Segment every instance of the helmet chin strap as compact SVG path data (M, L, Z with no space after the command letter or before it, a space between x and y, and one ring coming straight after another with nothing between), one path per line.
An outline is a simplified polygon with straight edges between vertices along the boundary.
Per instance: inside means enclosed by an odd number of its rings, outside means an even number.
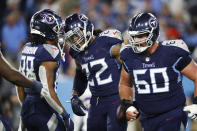
M92 36L88 39L90 40L85 40L84 46L83 44L80 49L82 51L83 51L89 46L91 41L90 41L93 36Z
M65 61L65 55L64 51L63 51L65 46L65 42L63 38L62 39L58 39L58 47L60 51L61 55L61 59L62 59L64 63ZM61 47L60 44L61 45L63 45L62 49Z
M90 42L85 40L85 43L81 46L79 50L81 51L85 51L83 50L88 46L88 42Z

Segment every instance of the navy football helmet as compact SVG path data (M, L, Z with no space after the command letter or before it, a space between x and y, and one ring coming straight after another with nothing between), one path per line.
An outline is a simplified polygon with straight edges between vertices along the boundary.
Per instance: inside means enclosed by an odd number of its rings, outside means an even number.
M140 53L144 51L151 46L158 40L159 34L159 24L157 19L153 14L149 13L140 13L138 14L132 18L130 23L128 31L129 41L134 52L136 53ZM135 36L139 36L140 35L146 35L148 36L144 39L136 42L134 39ZM142 42L143 43L146 42L146 46L141 46Z
M41 36L50 40L56 40L54 39L58 38L58 43L57 45L61 53L61 58L62 56L63 61L65 61L65 54L63 50L64 50L64 43L62 39L60 39L64 37L63 36L64 32L63 31L62 20L60 16L56 14L57 13L49 9L43 9L43 10L36 12L32 17L30 23L30 33L32 34L36 34Z
M93 35L94 26L93 25L91 21L83 14L73 14L69 16L65 19L64 28L64 38L66 43L69 44L70 47L79 52L84 50L88 45L89 42Z
M48 40L53 40L57 38L58 38L58 36L61 30L62 20L60 16L58 15L53 11L49 9L46 9L39 11L34 14L31 19L30 24L30 32L31 34L35 34L43 36L45 38L50 39Z

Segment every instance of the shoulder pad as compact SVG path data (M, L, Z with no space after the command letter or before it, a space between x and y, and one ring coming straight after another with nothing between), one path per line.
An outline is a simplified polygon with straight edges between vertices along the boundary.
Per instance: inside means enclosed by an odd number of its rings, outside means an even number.
M98 36L105 36L115 38L122 40L122 35L120 31L116 29L109 29L104 31Z
M46 52L47 50L49 54L55 59L59 53L59 50L56 46L48 44L44 44L43 46L46 50Z
M167 40L162 42L162 45L167 46L173 46L178 47L188 52L190 52L186 44L183 40L179 39L180 40Z

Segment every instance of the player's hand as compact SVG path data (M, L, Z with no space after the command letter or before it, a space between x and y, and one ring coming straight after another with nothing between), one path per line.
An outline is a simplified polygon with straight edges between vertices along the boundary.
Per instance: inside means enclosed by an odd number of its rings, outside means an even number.
M197 120L197 97L194 97L193 104L188 106L185 106L183 110L187 112L188 112L188 117L189 117L193 120Z
M85 114L83 110L82 111L82 107L85 111L86 109L86 108L83 104L82 102L77 95L72 95L71 99L71 103L72 109L75 114L79 116L85 116Z
M122 122L125 122L131 119L134 119L135 115L135 114L132 113L131 115L131 112L126 113L128 108L132 106L135 108L131 102L132 101L123 99L121 102L121 103L118 108L117 111L117 119Z
M127 121L131 121L136 120L139 115L139 113L137 109L133 106L130 106L126 111L126 117Z
M191 104L193 105L185 106L183 110L187 112L188 112L188 117L189 117L193 120L197 120L197 104Z
M33 81L33 88L32 89L39 93L40 93L43 87L43 84L42 86L41 82L34 80Z
M66 131L73 131L74 129L74 124L72 120L73 119L71 119L69 114L65 112L65 113L62 114L63 121L66 128Z

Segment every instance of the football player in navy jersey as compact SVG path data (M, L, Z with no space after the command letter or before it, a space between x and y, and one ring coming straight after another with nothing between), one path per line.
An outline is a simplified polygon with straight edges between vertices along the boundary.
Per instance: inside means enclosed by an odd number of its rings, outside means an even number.
M34 90L38 92L40 92L42 88L42 84L39 82L35 80L31 80L26 77L23 75L18 71L11 66L6 60L3 56L1 52L0 53L0 66L1 64L0 72L0 76L1 76L12 83L16 85L18 85L22 87L28 88L32 88Z
M97 36L93 35L94 26L88 18L83 14L72 14L65 19L64 33L65 37L65 42L71 47L69 52L71 56L75 59L76 63L76 72L74 82L73 90L71 99L72 109L75 114L79 116L84 116L85 114L83 111L85 108L81 101L78 97L84 92L88 83L92 96L90 102L90 108L88 112L87 127L87 131L122 131L126 130L127 124L119 122L116 117L116 110L120 103L120 99L118 91L118 87L120 75L120 61L118 61L120 48L123 41L121 35L121 34L118 30L112 29L107 30L101 33Z
M73 131L74 126L72 121L69 115L65 110L59 100L55 91L57 87L56 79L59 72L57 72L60 62L60 51L58 47L58 38L60 33L62 20L56 13L49 9L45 9L35 13L32 17L30 23L30 38L28 43L23 47L20 63L20 71L29 78L41 81L43 85L43 89L41 93L44 98L42 97L36 92L30 89L25 89L18 87L18 93L19 99L22 104L22 108L21 112L22 122L25 128L29 131L47 131L51 130L56 131Z
M158 42L159 32L159 24L157 18L153 14L149 13L139 13L131 19L128 31L129 41L129 45L122 46L120 56L122 60L123 66L121 73L119 88L120 97L122 101L119 109L117 114L119 114L119 119L126 119L131 121L135 119L140 115L141 126L144 131L178 131L181 129L185 129L187 120L187 115L185 111L189 112L188 115L193 119L197 119L197 67L195 63L192 59L189 51L187 46L183 40L169 40ZM194 91L195 98L193 104L184 108L185 104L185 97L182 86L182 74L194 81L195 87L195 93ZM132 96L134 99L132 103ZM132 87L135 90L131 90Z
M39 82L35 80L31 80L26 77L20 73L20 72L10 65L6 59L4 57L0 51L0 76L4 78L10 82L16 85L27 88L30 88L39 94L40 94L40 93L42 89L42 84ZM5 129L6 131L10 131L11 130L9 125L4 120L2 116L0 114L0 130L4 130Z
M31 80L26 77L23 75L18 71L11 66L4 57L0 51L0 76L1 76L12 83L19 86L27 88L30 88L36 92L40 94L42 88L42 84L39 82L35 80ZM3 119L0 114L0 129L6 129L4 130L9 131L11 130L9 126Z

